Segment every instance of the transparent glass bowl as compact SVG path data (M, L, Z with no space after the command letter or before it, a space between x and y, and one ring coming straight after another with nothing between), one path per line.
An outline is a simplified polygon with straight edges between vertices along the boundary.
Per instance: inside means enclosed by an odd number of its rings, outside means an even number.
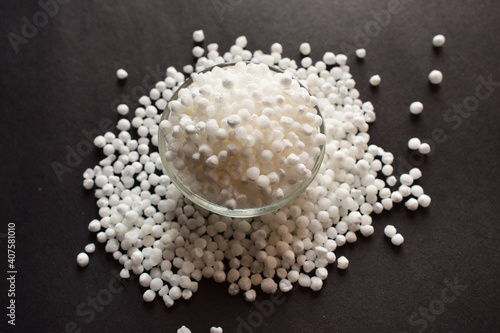
M291 202L306 190L317 174L321 166L325 152L325 145L320 146L321 151L320 155L316 157L314 165L311 171L311 177L302 179L295 187L295 189L283 198L269 204L259 207L232 209L212 202L208 199L192 191L189 186L183 184L177 174L178 172L172 164L172 163L166 160L165 156L168 146L165 137L165 133L159 128L158 146L163 166L172 183L179 189L182 194L192 202L197 205L212 212L225 216L240 218L248 218L263 215L275 211ZM186 88L193 82L192 78L188 78L176 91L167 103L178 99L178 93L181 89ZM223 68L235 65L237 63L224 63L206 69L200 73L211 71L215 67ZM170 112L168 104L162 115L161 121L168 119ZM285 73L281 69L271 66L267 66L273 71L279 73ZM324 120L320 127L320 133L325 134ZM318 107L316 106L317 113L322 117L321 113ZM300 82L298 83L305 88Z

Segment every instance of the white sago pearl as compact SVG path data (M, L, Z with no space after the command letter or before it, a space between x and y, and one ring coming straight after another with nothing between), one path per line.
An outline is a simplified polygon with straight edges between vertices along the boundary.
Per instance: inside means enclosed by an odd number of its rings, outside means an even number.
M126 279L130 278L130 271L127 269L125 268L121 270L119 274L121 278Z
M256 184L260 187L264 187L268 186L270 182L268 177L264 175L259 175L256 181Z
M247 290L244 294L245 301L250 302L254 302L256 299L256 291L253 289Z
M261 284L261 289L266 293L275 293L278 287L277 283L272 279L270 278L264 278Z
M143 295L143 300L146 302L151 302L155 299L156 295L156 294L153 290L149 289L145 291Z
M200 29L201 30L195 30L192 37L195 42L202 42L205 38L204 31Z
M411 191L412 195L416 197L420 197L424 192L423 188L419 185L414 185L412 186L411 187Z
M210 333L223 333L223 329L220 327L211 327L210 329Z
M381 82L381 77L378 75L374 75L370 77L369 82L372 86L378 86Z
M127 115L129 111L129 107L125 104L119 104L117 107L117 112L121 115Z
M174 301L168 294L164 294L162 298L166 307L169 308L173 306L174 302Z
M365 58L366 54L366 50L363 48L359 49L358 48L355 52L356 56L360 59L361 59Z
M342 256L337 259L337 267L340 269L344 270L348 268L349 263L348 259L344 256Z
M336 60L335 54L332 52L325 52L325 54L323 56L323 62L328 65L334 65Z
M392 176L389 176L386 180L387 185L392 186L394 186L397 182L397 178L395 176L391 175Z
M84 179L83 183L83 187L88 190L92 189L94 185L94 181L91 179Z
M421 102L417 101L411 103L409 108L410 112L411 113L415 115L420 114L423 110L423 105Z
M178 329L177 332L178 333L192 333L190 329L183 325L183 326Z
M409 171L409 175L415 180L416 180L422 177L422 173L420 169L418 168L413 168Z
M321 290L323 285L323 281L318 277L314 276L315 277L311 277L311 283L310 287L313 291L317 291Z
M127 119L120 119L117 124L117 129L119 129L121 131L126 131L130 129L131 125L129 120Z
M311 52L311 47L309 43L302 43L301 45L300 43L299 49L300 53L305 56L309 55Z
M411 195L411 189L408 185L404 185L404 184L399 187L397 192L399 192L403 197L407 197L407 196Z
M89 257L86 253L82 252L78 254L77 259L77 264L81 267L86 267L88 265L89 261Z
M397 232L397 229L392 225L386 225L386 227L384 229L384 233L387 237L391 238L395 236Z
M404 241L404 240L403 236L399 233L397 233L397 234L392 237L391 236L391 241L393 245L400 246Z
M161 97L161 93L158 89L154 88L152 90L151 88L149 95L151 99L156 100L160 98Z
M149 287L150 284L152 280L152 277L147 273L142 273L139 277L139 284L144 287Z
M290 280L284 278L282 279L281 279L279 283L279 287L280 291L284 292L288 292L288 291L292 290L293 286Z
M126 70L120 68L120 69L117 70L116 75L118 79L124 79L128 77L128 75L127 71L124 71Z
M97 136L94 140L94 145L99 148L103 148L105 145L106 144L106 140L105 140L104 136Z
M173 286L169 291L169 295L173 300L177 300L181 298L182 297L182 293L181 289L177 286ZM171 281L170 280L171 284L173 283L172 279Z
M387 165L387 164L383 166L381 170L384 175L389 176L393 174L393 167L391 165ZM377 161L379 160L374 160Z
M337 54L336 57L336 63L340 65L341 66L346 65L348 59L346 55L342 54Z
M246 36L238 36L235 41L235 45L240 46L238 47L244 48L246 47L248 42Z
M405 207L406 206L408 210L414 211L418 209L419 204L417 200L418 199L413 198L409 198L405 203Z
M255 167L251 167L247 170L246 175L250 181L256 181L258 178L260 174L260 172L259 168Z
M393 207L393 203L394 203L392 199L391 198L387 198L382 200L381 199L381 203L384 209L387 210L391 210Z
M191 74L194 70L193 66L191 65L187 65L183 67L183 72L185 72L187 74Z
M85 246L85 252L90 253L88 254L93 253L94 253L96 248L95 244L94 243L90 243Z
M88 226L88 230L92 232L96 232L100 231L101 227L101 222L98 220L94 220L90 222Z
M441 83L443 78L443 73L438 70L434 70L429 73L428 78L430 82L431 83L436 85Z
M152 278L150 285L148 286L152 289L150 290L156 291L160 290L163 286L163 282L161 278L154 278L153 280Z
M199 46L195 46L192 50L192 53L194 57L199 58L204 55L204 50L203 48Z
M408 174L403 174L400 176L400 180L401 184L408 186L410 186L412 185L414 180L412 176Z
M301 66L305 68L307 68L311 66L312 64L312 59L309 57L304 57L301 61Z
M298 282L301 287L310 287L311 285L311 277L309 275L302 273L300 273Z
M418 151L422 154L429 154L431 152L431 148L429 144L427 143L421 143L419 147L418 146Z
M420 194L422 195L418 196L418 203L420 206L425 208L429 206L431 202L431 198L428 195L424 194Z
M432 40L432 43L434 47L440 47L444 45L445 41L445 36L441 34L437 34L439 35L434 36Z
M408 142L408 148L412 150L418 150L421 144L421 140L415 137L413 138L411 138Z
M367 237L371 236L374 232L374 227L371 225L363 225L360 227L360 231L363 236Z
M271 46L271 52L283 53L281 52L283 52L283 48L281 44L279 43L273 43Z
M315 273L317 277L318 277L322 280L325 280L328 276L328 270L326 268L322 267L318 268L317 268Z
M143 105L143 106L147 106L151 105L151 99L147 96L141 96L139 99L139 103Z

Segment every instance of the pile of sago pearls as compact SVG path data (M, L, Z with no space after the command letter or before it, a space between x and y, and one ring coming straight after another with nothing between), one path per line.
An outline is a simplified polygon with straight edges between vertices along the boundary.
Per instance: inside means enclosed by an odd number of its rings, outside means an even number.
M174 92L185 80L185 75L172 67L167 68L165 80L158 82L148 96L143 96L131 122L125 117L118 121L118 135L108 132L95 138L95 145L103 150L106 156L98 165L84 172L84 188L94 189L100 218L90 222L88 228L97 234L97 239L124 267L120 274L125 279L132 273L139 275L139 283L145 288L143 299L151 303L158 295L169 308L179 299L189 299L198 289L198 280L212 277L218 284L227 282L230 295L242 293L247 301L254 301L258 287L265 293L288 292L296 284L319 291L328 275L327 265L337 263L338 269L346 269L350 262L344 257L337 258L334 251L345 244L355 242L359 236L368 237L374 233L371 214L389 210L397 203L404 201L409 211L428 206L431 200L420 186L413 183L423 175L418 168L409 170L398 179L393 174L393 155L374 145L369 145L368 124L376 119L371 102L361 102L344 55L327 52L321 62L306 61L307 68L297 66L294 60L282 56L282 46L277 43L272 45L270 54L246 51L246 38L241 36L226 54L219 54L217 44L209 44L207 58L200 55L195 68L189 64L183 69L186 74L227 62L249 61L278 66L306 86L323 115L326 132L326 153L319 173L306 191L293 202L278 211L251 219L239 219L220 216L199 208L184 197L163 172L162 162L157 151L160 115ZM391 227L385 233L396 246L403 242L403 237ZM118 112L122 115L128 114L129 106L119 105ZM78 262L87 265L88 255L79 255ZM137 128L138 139L133 138L131 127ZM310 52L310 47L301 45L300 50Z
M159 124L168 145L165 159L177 170L178 178L195 193L214 203L232 209L260 207L280 200L292 193L303 181L311 178L316 159L320 156L327 137L319 131L322 120L315 107L318 101L289 74L272 71L266 64L238 62L234 66L216 67L210 71L191 75L193 82L186 88L180 89L177 100L168 102L169 116Z

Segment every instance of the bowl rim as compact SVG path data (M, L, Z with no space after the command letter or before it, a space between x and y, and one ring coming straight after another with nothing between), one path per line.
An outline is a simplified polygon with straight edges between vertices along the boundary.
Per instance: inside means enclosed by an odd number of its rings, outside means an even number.
M178 171L174 168L172 164L166 160L165 155L167 149L167 145L165 137L166 134L159 125L158 132L158 148L163 168L170 180L184 196L186 198L193 203L216 214L236 218L247 218L259 216L267 214L277 210L285 206L294 200L305 191L316 177L322 165L326 148L326 144L320 145L321 153L315 160L315 164L311 170L311 177L302 179L298 186L284 198L269 204L258 207L233 209L213 203L206 198L195 193L187 186L181 182L177 175ZM169 103L178 99L179 92L193 83L192 74L174 91L172 96L167 102L167 104L161 115L160 123L164 120L168 119L170 112L169 107ZM259 65L264 63L248 61L239 61L237 62L226 62L209 67L194 74L200 74L212 71L215 67L223 68L233 66L240 62ZM325 129L324 118L317 105L314 107L323 120L319 127L320 133L325 134ZM277 67L264 64L276 73L286 73L285 71ZM302 88L306 89L311 96L309 90L301 83L299 79L292 77L292 79L296 80Z

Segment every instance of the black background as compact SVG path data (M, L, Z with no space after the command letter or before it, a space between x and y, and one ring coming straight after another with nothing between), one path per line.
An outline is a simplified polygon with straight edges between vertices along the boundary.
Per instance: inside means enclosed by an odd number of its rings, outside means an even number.
M222 326L226 332L246 332L240 321L266 319L252 332L417 332L499 332L499 219L499 83L491 94L457 123L442 119L449 109L473 101L481 76L500 83L500 6L498 1L402 1L400 13L380 16L391 1L262 1L254 0L186 1L69 1L32 36L19 45L17 54L7 36L12 32L21 36L24 18L31 22L41 9L37 2L8 0L0 2L1 42L0 81L1 217L1 313L2 331L35 332L92 332L174 332L184 324L194 332L208 332L211 326ZM431 207L409 213L402 204L374 218L375 235L335 251L350 259L350 267L343 273L333 266L321 292L301 288L283 296L284 303L274 306L268 317L262 317L256 304L245 303L241 294L233 298L227 294L227 285L204 280L191 301L179 301L168 310L159 299L145 305L137 279L130 282L93 316L76 312L78 307L97 295L111 284L122 267L99 245L87 269L78 269L74 258L96 236L88 232L87 223L98 216L93 194L81 188L83 170L96 164L103 155L94 148L58 179L52 163L66 164L66 153L86 140L85 131L101 135L100 122L105 118L117 122L116 101L154 84L147 68L179 68L192 62L192 31L203 28L207 43L217 42L223 54L239 35L247 35L249 50L268 50L273 42L281 42L285 56L300 61L299 43L310 41L313 61L319 61L325 51L350 52L357 46L364 46L368 52L364 62L350 56L349 64L363 101L373 101L378 119L370 128L371 142L394 153L396 174L418 165L424 174L419 183L432 198ZM6 324L7 223L15 223L17 236L16 328ZM438 306L447 281L464 286L454 300L428 319L418 314L420 309ZM407 140L415 136L432 143L433 151L423 162L407 149ZM385 224L394 224L407 240L399 249L382 235ZM441 69L445 79L439 87L430 87L426 76L433 69ZM408 106L414 99L424 102L424 112L418 117L409 115ZM446 36L446 44L439 52L432 48L431 38L440 32ZM125 83L119 84L114 72L122 66L130 73ZM367 79L378 73L383 79L379 88L371 89ZM271 300L259 292L258 302ZM136 97L132 97L131 110L137 106Z

